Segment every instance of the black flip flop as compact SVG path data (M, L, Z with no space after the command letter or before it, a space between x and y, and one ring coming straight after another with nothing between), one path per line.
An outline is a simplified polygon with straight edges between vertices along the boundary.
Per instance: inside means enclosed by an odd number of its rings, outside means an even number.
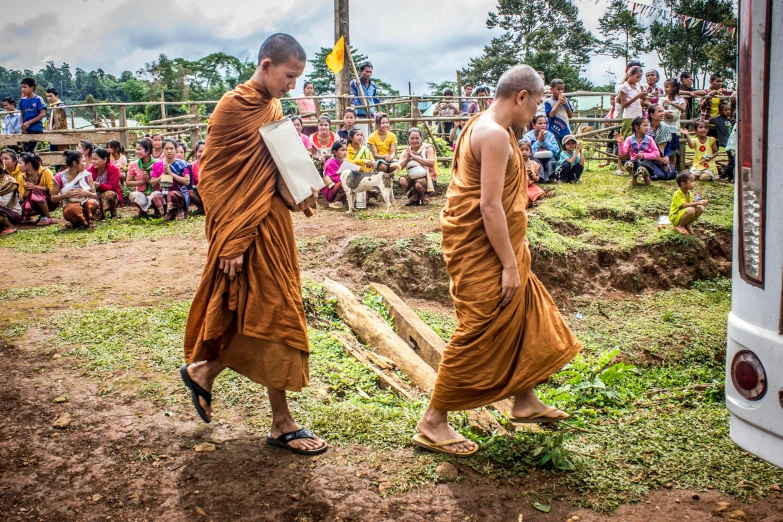
M211 393L205 390L191 379L187 371L187 364L183 364L180 370L181 377L184 383L191 393L192 400L197 412L202 420L206 423L211 423L211 418L206 413L200 404L199 397L204 398L204 399L210 407L212 398Z
M288 443L295 440L308 438L314 440L315 438L314 434L308 429L302 428L302 429L283 434L276 438L272 437L270 433L267 436L267 443L273 446L284 448L296 454L309 455L316 455L327 451L328 447L328 443L325 443L323 447L312 450L302 450L289 446Z

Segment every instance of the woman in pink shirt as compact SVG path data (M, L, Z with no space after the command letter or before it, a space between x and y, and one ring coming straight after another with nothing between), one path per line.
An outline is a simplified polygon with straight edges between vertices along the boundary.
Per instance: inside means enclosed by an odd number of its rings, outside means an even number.
M625 163L625 169L631 176L631 185L635 185L637 176L643 176L644 184L648 185L651 184L650 175L653 169L652 165L652 161L660 161L661 153L655 141L654 137L647 134L649 127L649 120L640 116L634 119L631 124L632 129L632 133L624 142L621 134L616 134L616 140L618 144L619 154L622 157L630 154L630 160Z
M107 208L112 218L118 218L117 207L123 205L123 200L120 183L120 170L111 162L111 153L107 149L99 148L94 151L92 158L92 165L87 169L90 173L95 183L95 187L97 191L99 206L98 212L96 217L100 220L104 220Z
M307 121L308 125L303 127L303 134L310 136L317 131L317 126L311 125L309 120L315 120L316 109L315 105L316 101L312 98L296 99L295 101L300 115L304 115L303 120ZM304 96L310 97L314 95L314 84L310 81L305 81L304 83L303 90Z
M325 162L323 179L326 185L322 190L322 194L332 209L339 209L343 208L343 203L346 199L346 194L342 186L340 173L338 173L338 169L347 156L347 146L345 142L338 140L333 143L330 150L332 156Z

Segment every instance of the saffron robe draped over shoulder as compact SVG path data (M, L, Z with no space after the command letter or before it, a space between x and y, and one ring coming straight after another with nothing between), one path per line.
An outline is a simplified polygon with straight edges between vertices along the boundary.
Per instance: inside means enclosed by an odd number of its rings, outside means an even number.
M444 351L431 401L433 407L442 411L466 410L505 399L546 380L579 352L582 346L564 322L553 300L531 270L531 254L526 242L527 219L527 178L513 132L509 131L509 144L514 156L508 160L502 197L512 246L516 255L521 282L518 292L506 307L500 307L502 265L489 240L480 207L481 166L472 154L470 139L479 114L467 123L457 142L451 180L447 193L447 203L441 215L442 248L450 280L450 292L456 308L458 326Z
M309 347L305 314L301 294L300 271L290 210L276 192L277 168L259 133L261 125L283 118L281 104L251 79L223 96L210 119L206 147L200 162L199 193L204 203L206 218L205 230L209 245L206 264L188 316L185 337L185 355L188 363L216 358L252 380L276 389L298 389L307 384ZM244 267L233 281L219 268L219 258L234 258L244 253Z

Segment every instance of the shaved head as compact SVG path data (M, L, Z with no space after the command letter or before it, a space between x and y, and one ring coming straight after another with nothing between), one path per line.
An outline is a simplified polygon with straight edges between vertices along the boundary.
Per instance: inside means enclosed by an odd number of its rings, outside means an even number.
M525 90L532 94L543 93L544 86L540 76L533 68L527 65L516 65L505 72L500 78L497 84L495 98L501 98L516 97L520 91Z
M302 62L306 62L306 55L305 51L298 41L288 34L278 33L267 38L260 48L258 60L259 66L265 58L270 59L273 65L277 65L287 62L291 59Z

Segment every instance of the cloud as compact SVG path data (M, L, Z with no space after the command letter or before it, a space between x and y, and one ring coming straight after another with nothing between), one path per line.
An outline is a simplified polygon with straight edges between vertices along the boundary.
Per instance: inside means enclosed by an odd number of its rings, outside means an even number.
M89 70L100 68L117 76L125 70L136 71L162 54L194 60L215 52L221 52L253 60L263 39L274 32L286 32L296 36L311 56L322 47L332 47L334 38L332 0L232 0L230 4L211 0L127 0L107 2L99 0L59 0L57 14L18 10L16 20L0 27L3 43L0 49L0 63L9 68L39 70L50 60ZM399 0L391 4L351 2L351 44L373 60L376 74L405 94L410 81L415 93L426 92L426 83L455 79L455 72L468 64L470 59L480 55L493 36L501 34L499 30L487 30L486 22L488 12L496 9L497 0L454 0L450 2L413 0ZM585 73L596 84L608 83L607 67L622 73L622 62L604 57L595 57ZM606 0L576 0L586 26L595 32L597 21L606 4ZM654 57L644 57L646 65L658 65Z

